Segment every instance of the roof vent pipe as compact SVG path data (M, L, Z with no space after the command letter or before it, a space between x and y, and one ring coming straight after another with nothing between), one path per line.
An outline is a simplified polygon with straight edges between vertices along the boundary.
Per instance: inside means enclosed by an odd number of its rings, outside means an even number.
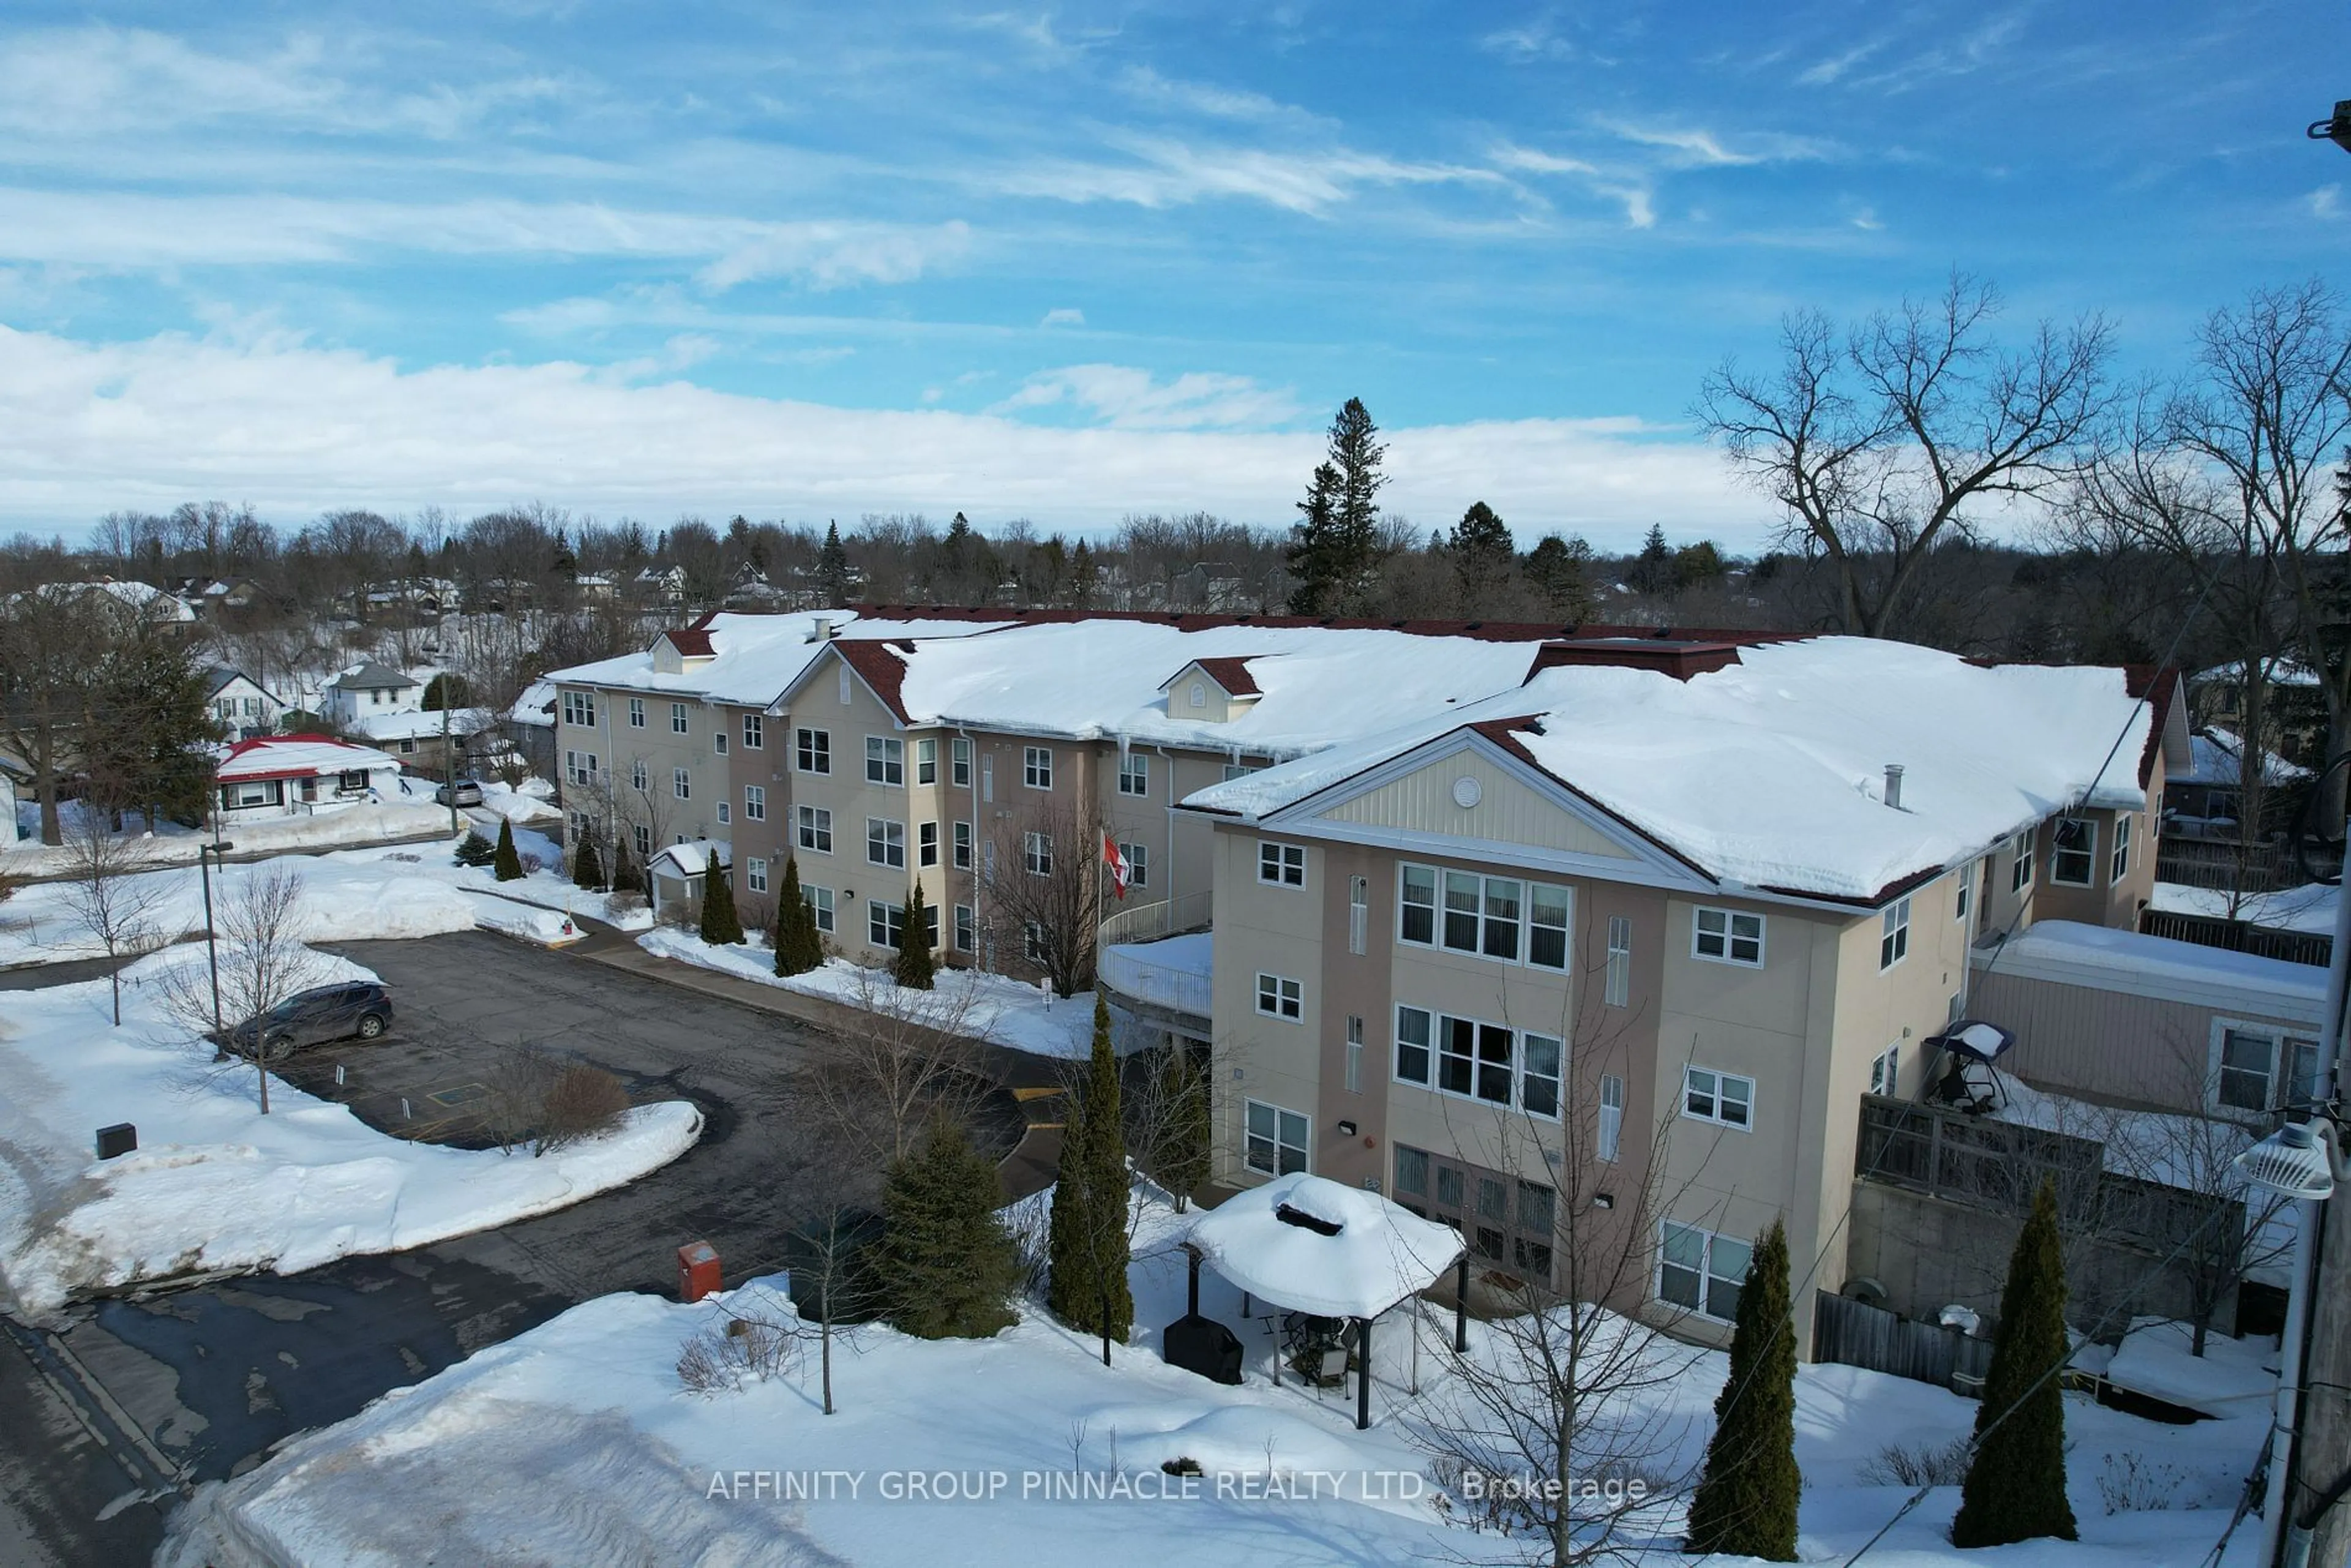
M833 623L830 617L817 616L811 618L811 631L808 640L811 643L821 643L832 640L834 633Z
M1884 781L1884 803L1891 809L1901 810L1901 790L1904 768L1900 764L1888 764L1885 766Z

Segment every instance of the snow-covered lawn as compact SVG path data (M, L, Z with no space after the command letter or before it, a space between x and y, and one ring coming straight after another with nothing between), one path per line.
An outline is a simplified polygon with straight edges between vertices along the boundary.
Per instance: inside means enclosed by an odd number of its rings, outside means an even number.
M255 1070L243 1062L214 1068L212 1050L171 1019L162 1003L159 977L173 966L203 966L204 951L192 946L152 956L126 970L124 1024L110 1028L107 981L10 993L0 1024L0 1283L26 1315L51 1312L75 1292L205 1270L308 1269L350 1254L402 1249L552 1210L636 1178L682 1155L700 1134L701 1113L680 1101L633 1108L616 1132L543 1156L463 1151L398 1140L370 1128L346 1109L273 1081L270 1115L256 1111ZM103 1165L93 1159L93 1130L120 1121L136 1125L141 1148ZM319 955L324 980L374 977L357 965ZM455 891L423 883L442 895L465 902Z
M393 802L359 804L308 815L249 819L225 823L220 833L241 852L264 850L297 851L407 840L447 828L447 809L432 804L429 786L419 795ZM0 849L0 872L25 876L56 875L70 872L72 863L69 848L43 846L34 838ZM166 821L152 836L140 841L157 864L194 866L198 844L211 842L211 830L196 831Z
M1258 1359L1246 1386L1227 1388L1165 1365L1156 1354L1157 1327L1182 1312L1182 1265L1161 1250L1134 1265L1139 1341L1101 1366L1096 1345L1029 1309L1019 1326L991 1341L924 1343L867 1326L835 1351L836 1416L820 1411L813 1350L783 1374L712 1396L685 1391L674 1368L682 1344L740 1310L776 1313L779 1298L761 1281L692 1307L638 1294L601 1298L287 1447L246 1477L204 1489L176 1518L158 1563L181 1568L425 1561L914 1565L1027 1568L1496 1561L1519 1543L1468 1532L1438 1511L1410 1395L1382 1381L1371 1432L1352 1429L1352 1398L1270 1385ZM2262 1432L2258 1418L2167 1428L2069 1397L2070 1478L2081 1542L2032 1542L1990 1554L2012 1568L2190 1568L2210 1550ZM1842 1560L1896 1513L1909 1489L1873 1483L1862 1471L1886 1444L1943 1445L1969 1432L1978 1406L1938 1388L1842 1366L1812 1366L1797 1378L1797 1452L1806 1478L1799 1552L1806 1561ZM1672 1350L1688 1364L1655 1404L1687 1465L1701 1453L1727 1364L1720 1353ZM1975 1562L1944 1541L1958 1491L1933 1492L1870 1555L1891 1568ZM1264 1339L1231 1289L1204 1279L1203 1311L1235 1326L1254 1353ZM2137 1508L2109 1514L2101 1490L2131 1466L2143 1478ZM1406 1381L1410 1340L1390 1318L1381 1376ZM1425 1394L1443 1395L1441 1336L1425 1342L1418 1373ZM1677 1561L1677 1511L1669 1504L1653 1519L1658 1561ZM2259 1531L2247 1526L2224 1561L2245 1568ZM1189 1483L1160 1468L1185 1457L1207 1472Z
M853 1007L905 1005L924 1009L922 1016L960 1019L962 1031L1024 1052L1067 1060L1083 1057L1091 1050L1093 992L1060 999L1042 988L1001 976L940 967L934 993L900 992L885 970L864 970L842 958L830 958L817 969L789 978L774 974L774 952L758 937L741 945L712 946L691 931L658 926L637 938L646 951L739 977Z

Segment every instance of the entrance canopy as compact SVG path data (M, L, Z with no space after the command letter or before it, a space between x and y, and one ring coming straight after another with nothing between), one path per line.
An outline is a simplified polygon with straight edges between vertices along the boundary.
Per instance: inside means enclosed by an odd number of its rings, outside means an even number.
M1463 1255L1461 1235L1447 1225L1425 1219L1375 1194L1304 1173L1292 1173L1240 1194L1196 1218L1186 1239L1190 1247L1228 1281L1267 1302L1321 1317L1372 1319L1430 1286Z

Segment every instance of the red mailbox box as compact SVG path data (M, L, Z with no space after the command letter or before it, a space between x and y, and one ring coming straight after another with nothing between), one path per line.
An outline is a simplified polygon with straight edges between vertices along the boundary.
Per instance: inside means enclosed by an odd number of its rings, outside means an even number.
M679 1292L682 1301L693 1303L722 1289L721 1261L716 1249L705 1241L696 1241L679 1248L677 1252Z

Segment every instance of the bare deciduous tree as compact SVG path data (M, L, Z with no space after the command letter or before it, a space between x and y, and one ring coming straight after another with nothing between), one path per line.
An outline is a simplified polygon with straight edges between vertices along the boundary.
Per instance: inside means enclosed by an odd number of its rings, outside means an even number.
M1001 953L1018 953L1045 975L1059 996L1071 997L1093 984L1097 925L1102 911L1103 818L1096 802L1083 797L1072 802L1039 803L998 818L990 834L994 872L988 874L983 902Z
M1820 311L1799 312L1784 320L1779 371L1758 376L1728 361L1704 382L1695 413L1744 476L1787 509L1790 547L1826 559L1836 574L1838 630L1868 636L1894 635L1907 624L1923 566L1946 534L1970 531L1974 507L2038 496L2074 467L2079 450L2111 399L2106 376L2111 334L2103 319L2087 316L2064 328L2043 321L2022 349L2003 349L1991 335L2001 299L1992 286L1956 274L1932 300L1911 300L1842 331Z
M923 991L897 987L885 972L861 969L845 1027L813 1046L807 1082L809 1092L825 1123L840 1131L849 1145L879 1165L893 1164L910 1155L931 1119L942 1114L969 1127L988 1085L977 1062L970 1032L971 992L961 986Z
M68 879L63 895L69 911L110 962L112 1020L117 1028L121 1024L121 967L165 944L169 937L154 924L153 912L168 894L165 877L156 874L146 840L110 831L109 813L85 800L66 835Z
M235 880L225 878L214 904L217 963L217 1019L224 1032L214 1040L225 1051L249 1051L256 1071L259 1109L269 1112L269 1064L287 1048L275 1041L267 1028L272 1010L300 991L323 984L331 968L324 958L303 944L308 925L303 906L304 883L298 870L281 864L252 868ZM215 993L209 967L190 963L166 970L161 979L165 1005L174 1017L192 1030L209 1037L215 1035Z

